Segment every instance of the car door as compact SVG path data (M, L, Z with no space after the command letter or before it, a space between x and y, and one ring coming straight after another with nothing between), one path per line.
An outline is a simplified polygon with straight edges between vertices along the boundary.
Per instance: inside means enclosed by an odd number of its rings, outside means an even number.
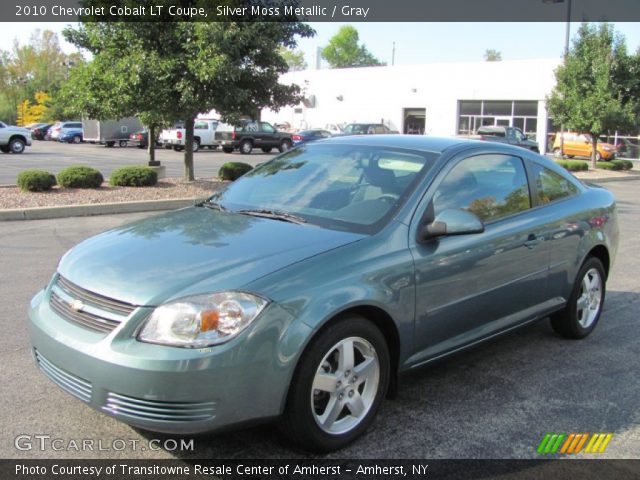
M261 141L260 145L266 147L277 147L278 143L276 139L276 131L273 126L266 122L260 122L260 133Z
M529 184L522 158L500 153L486 153L463 156L449 162L449 166L441 172L429 188L413 221L411 232L418 232L420 223L434 220L444 209L462 209L474 213L485 223L484 233L441 237L423 242L413 233L409 242L415 263L416 300L415 349L411 363L421 363L519 323L532 315L546 300L547 257L535 214L532 210Z
M9 137L7 131L7 129L4 123L0 122L0 144L5 145L8 141Z

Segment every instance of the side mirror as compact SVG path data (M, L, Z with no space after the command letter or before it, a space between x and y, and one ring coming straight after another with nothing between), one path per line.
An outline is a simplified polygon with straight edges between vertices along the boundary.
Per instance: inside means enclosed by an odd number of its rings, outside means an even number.
M446 209L436 216L434 221L425 225L421 228L420 235L421 239L426 240L443 236L463 235L480 233L484 232L484 225L480 219L474 214L465 210L455 209Z

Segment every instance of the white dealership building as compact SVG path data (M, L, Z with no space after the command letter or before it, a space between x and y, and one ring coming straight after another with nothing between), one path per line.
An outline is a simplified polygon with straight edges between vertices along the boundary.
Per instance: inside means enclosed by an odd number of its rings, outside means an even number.
M325 128L329 125L357 122L382 123L402 133L436 136L462 135L472 133L481 125L506 125L520 128L539 143L541 152L545 150L549 124L544 97L550 93L555 83L554 70L561 63L559 59L452 63L335 69L308 70L287 73L280 79L283 83L300 85L305 97L304 102L294 107L286 107L277 112L264 110L261 119L273 123L289 123L295 128Z

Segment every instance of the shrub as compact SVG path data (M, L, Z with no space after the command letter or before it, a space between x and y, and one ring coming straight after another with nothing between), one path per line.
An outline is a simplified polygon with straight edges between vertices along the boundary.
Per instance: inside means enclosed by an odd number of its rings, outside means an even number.
M621 165L621 170L628 171L626 170L631 170L633 167L633 162L629 160L619 159L615 160L614 161L614 162Z
M57 179L59 184L64 187L71 188L96 188L100 187L104 179L101 173L97 170L93 168L84 166L73 166L64 169L58 174Z
M607 162L597 162L596 165L597 168L605 170L617 171L622 170L622 164L618 163L615 162L617 161L609 161Z
M588 164L586 161L576 160L556 160L557 163L564 168L569 171L588 171Z
M46 171L40 170L33 169L29 170L26 170L20 173L17 177L17 184L20 189L24 191L29 191L33 192L46 191L50 190L56 183L56 179L54 175Z
M146 186L152 186L156 184L158 179L157 172L151 168L144 166L126 166L118 169L112 172L109 179L109 184L113 186L131 186L135 187Z
M228 162L223 164L219 171L219 177L223 180L227 180L234 181L241 176L253 169L251 165L241 162Z

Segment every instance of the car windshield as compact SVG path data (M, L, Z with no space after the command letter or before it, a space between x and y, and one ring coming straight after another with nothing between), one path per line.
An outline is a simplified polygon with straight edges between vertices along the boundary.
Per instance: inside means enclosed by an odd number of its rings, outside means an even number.
M286 215L295 216L312 225L361 233L373 233L384 226L393 213L400 207L419 179L440 154L431 152L418 152L379 147L325 144L299 147L257 167L230 185L227 189L211 198L210 202L219 205L221 209L248 214L252 212L262 214L266 212L281 214L281 220L287 221Z

